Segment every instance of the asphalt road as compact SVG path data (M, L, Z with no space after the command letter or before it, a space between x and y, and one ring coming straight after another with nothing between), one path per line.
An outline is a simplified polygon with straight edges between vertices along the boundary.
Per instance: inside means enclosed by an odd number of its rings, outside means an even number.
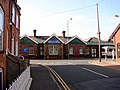
M69 63L64 65L51 65L53 66L49 65L49 66L57 72L63 79L71 89L72 90L120 90L120 71L114 70L109 68L103 67L98 66L89 64L83 62L78 64L73 63Z

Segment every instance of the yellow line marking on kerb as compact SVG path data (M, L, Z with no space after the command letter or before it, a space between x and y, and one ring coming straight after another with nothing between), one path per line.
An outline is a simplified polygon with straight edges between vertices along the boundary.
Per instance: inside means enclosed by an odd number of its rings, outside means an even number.
M68 86L60 76L60 75L51 68L48 66L46 66L54 75L56 78L60 83L65 90L70 90L70 88Z

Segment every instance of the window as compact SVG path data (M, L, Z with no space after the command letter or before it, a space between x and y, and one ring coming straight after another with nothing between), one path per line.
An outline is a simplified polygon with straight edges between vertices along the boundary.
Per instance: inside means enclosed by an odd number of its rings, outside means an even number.
M79 49L80 54L84 54L84 48L82 47L80 47L80 51Z
M120 44L118 44L118 58L120 58Z
M16 28L18 28L18 14L16 14Z
M12 10L12 21L14 24L15 20L15 8L13 3Z
M0 70L0 90L3 90L3 71L1 67Z
M16 45L16 56L18 56L18 40L17 38Z
M71 54L72 56L73 52L73 47L70 47L69 50L69 54Z
M56 45L49 45L49 55L58 55L58 46Z
M31 46L29 48L29 55L34 55L34 48L35 47Z
M14 54L14 39L15 41L14 36L12 33L12 38L11 45L12 43L11 47L12 51L11 52L13 56Z
M0 5L0 50L3 50L3 37L4 25L4 13L2 7Z

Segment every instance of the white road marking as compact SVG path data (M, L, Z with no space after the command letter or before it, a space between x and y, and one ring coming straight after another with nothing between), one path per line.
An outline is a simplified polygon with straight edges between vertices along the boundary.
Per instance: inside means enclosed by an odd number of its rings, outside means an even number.
M109 78L109 76L96 72L87 68L83 67L82 69L86 70L87 71L91 72L98 75L102 76L106 78Z

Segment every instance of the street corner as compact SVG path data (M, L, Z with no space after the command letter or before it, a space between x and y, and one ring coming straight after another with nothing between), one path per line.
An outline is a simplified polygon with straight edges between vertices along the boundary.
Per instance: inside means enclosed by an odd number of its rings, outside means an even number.
M95 65L104 66L104 63L99 61L100 60L96 60L94 61L93 59L92 61L88 61L89 64Z
M102 60L101 61L101 62L98 60L93 61L95 60L91 61L90 61L87 63L94 65L103 66L109 68L111 68L115 70L120 70L120 63L112 60L106 60L108 61Z

